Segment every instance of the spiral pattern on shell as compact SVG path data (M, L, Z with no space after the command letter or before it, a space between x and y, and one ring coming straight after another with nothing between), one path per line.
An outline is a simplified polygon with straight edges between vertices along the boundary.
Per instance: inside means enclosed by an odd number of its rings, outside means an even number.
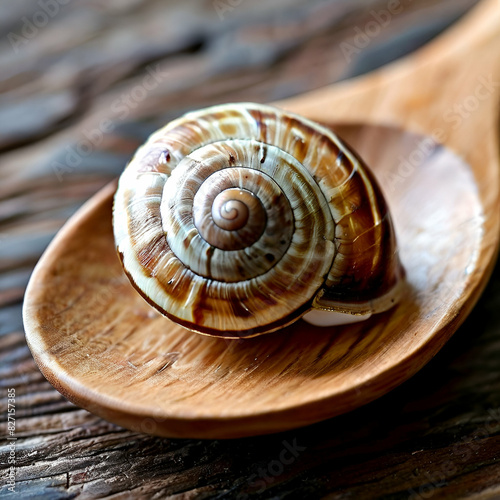
M360 159L329 130L308 120L272 107L246 103L217 106L185 115L155 133L138 151L121 176L114 204L114 229L117 248L124 267L132 283L151 304L164 314L186 327L202 333L228 337L251 336L275 330L296 320L312 307L358 313L387 309L401 274L392 225L384 200L373 178Z

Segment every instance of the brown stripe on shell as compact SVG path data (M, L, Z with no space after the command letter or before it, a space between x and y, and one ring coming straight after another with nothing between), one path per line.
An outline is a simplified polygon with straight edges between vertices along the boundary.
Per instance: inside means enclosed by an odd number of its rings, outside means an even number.
M324 294L317 303L320 307L336 307L340 304L344 305L370 303L372 312L377 312L377 299L384 300L387 295L404 277L404 271L399 260L394 226L384 197L376 179L358 155L353 153L363 170L364 180L357 171L349 181L349 186L342 194L341 198L346 208L350 203L354 209L337 222L336 237L338 251L329 277L333 277L332 285L326 288ZM370 197L375 198L375 203L369 203ZM384 310L387 304L383 303L379 306Z
M344 182L349 176L353 167L350 163L343 163L339 165L332 163L332 159L337 157L340 151L337 145L327 136L322 131L312 127L293 116L277 111L264 111L256 109L249 111L258 124L260 132L259 140L278 145L288 152L308 169L318 179L327 179L330 186L335 187ZM275 121L279 120L282 131L277 135L271 136L267 124ZM297 135L298 130L302 132L303 140Z
M157 189L151 188L147 188L140 200L141 212L140 224L137 217L134 217L134 207L138 202L131 191L127 190L125 194L125 202L129 210L128 225L128 231L131 245L135 250L137 259L144 271L144 276L154 276L154 270L158 261L164 253L168 251L168 246L163 234L156 230L161 225L160 204L153 201L162 194ZM148 240L146 244L139 243L143 240L143 234L149 231L154 232L154 236ZM151 199L151 203L147 202Z

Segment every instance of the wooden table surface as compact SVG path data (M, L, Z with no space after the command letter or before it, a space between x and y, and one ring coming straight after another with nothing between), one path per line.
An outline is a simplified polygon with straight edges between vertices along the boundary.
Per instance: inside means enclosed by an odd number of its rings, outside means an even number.
M24 338L21 311L24 290L34 265L55 233L84 201L120 172L138 145L157 127L185 111L214 103L242 100L270 102L369 71L411 51L438 34L477 2L469 0L316 1L281 0L276 2L232 0L167 2L158 0L9 2L0 0L0 423L0 497L5 498L228 498L428 499L500 498L500 267L495 270L490 284L468 320L427 367L392 393L354 412L312 426L276 435L227 441L164 439L120 428L70 404L46 382L35 365ZM15 431L7 422L8 394L15 388ZM10 457L15 457L15 488L9 489ZM383 16L390 5L398 12ZM141 431L152 430L147 418ZM145 91L145 76L152 75ZM16 441L7 440L12 429Z

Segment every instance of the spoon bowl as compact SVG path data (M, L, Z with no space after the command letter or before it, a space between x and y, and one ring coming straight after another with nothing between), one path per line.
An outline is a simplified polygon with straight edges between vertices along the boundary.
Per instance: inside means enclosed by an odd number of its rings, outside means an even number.
M115 250L111 218L114 184L107 186L84 206L57 236L37 266L27 293L25 319L28 341L38 365L49 381L71 401L106 419L135 430L166 436L208 438L230 438L281 431L319 421L355 408L386 393L412 375L435 354L453 332L452 324L458 313L457 301L469 285L476 269L485 216L470 167L455 154L425 137L385 126L351 125L332 127L355 148L370 165L382 185L394 216L402 260L407 272L407 288L402 302L390 311L358 324L332 328L318 328L301 321L276 333L246 340L224 340L191 333L155 312L132 287L123 272ZM419 158L419 163L402 165L399 158Z

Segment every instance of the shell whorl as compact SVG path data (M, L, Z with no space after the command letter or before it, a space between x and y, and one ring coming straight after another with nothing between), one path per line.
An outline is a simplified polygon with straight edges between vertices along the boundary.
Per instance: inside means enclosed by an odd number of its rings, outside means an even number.
M228 188L217 195L213 202L211 209L211 214L213 222L218 228L228 231L235 231L247 227L252 228L251 233L260 236L265 226L266 218L265 212L259 199L249 191L243 189L233 188ZM222 241L222 237L215 236L211 238L206 233L201 233L202 237L214 246L218 246ZM245 238L239 235L242 247L247 246L248 242ZM255 221L247 226L250 213ZM230 245L228 249L234 249L234 245ZM199 228L201 232L202 225L201 222Z
M385 308L401 273L397 256L393 228L381 193L364 164L331 131L312 122L269 106L253 104L219 105L185 115L155 133L138 151L120 178L114 206L114 228L116 244L124 267L133 284L154 307L182 325L202 333L230 337L258 335L291 323L313 307L360 313Z

